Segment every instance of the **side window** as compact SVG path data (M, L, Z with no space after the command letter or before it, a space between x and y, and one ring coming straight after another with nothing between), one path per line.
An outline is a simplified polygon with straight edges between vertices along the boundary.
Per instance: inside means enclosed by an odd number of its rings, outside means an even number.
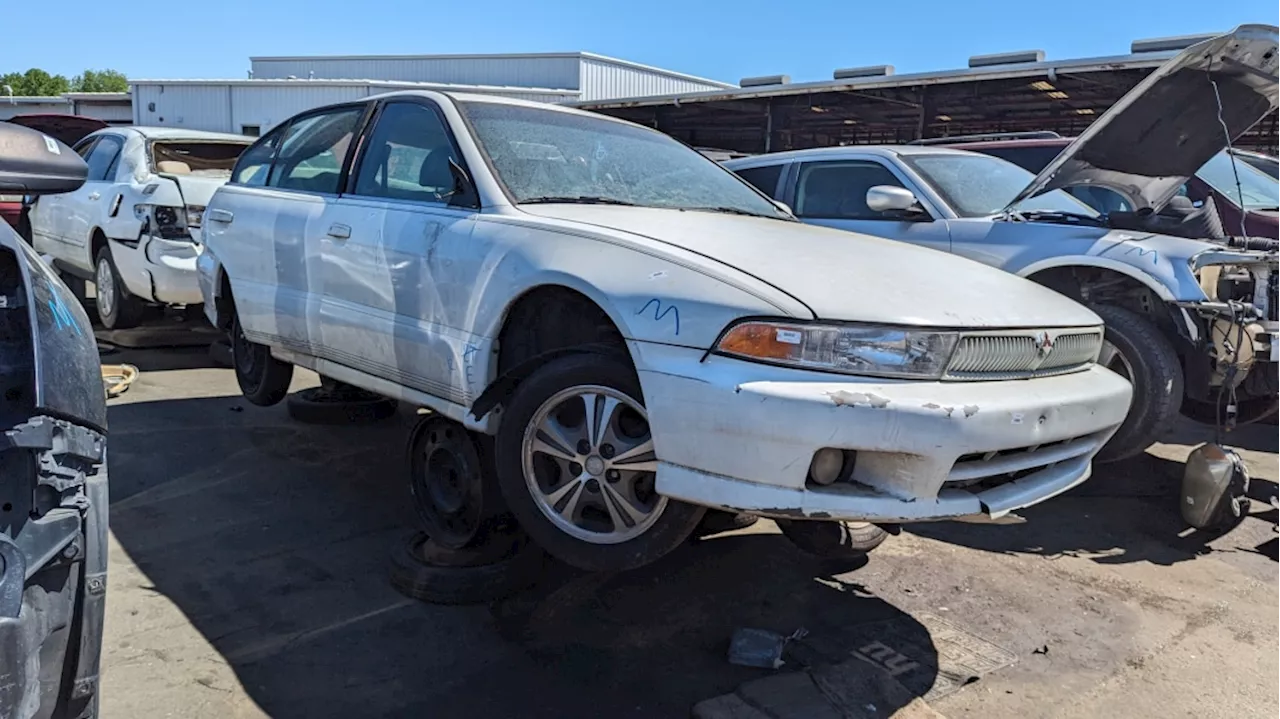
M275 188L334 194L340 191L342 166L353 139L358 123L365 111L365 105L333 109L293 120L283 137L269 176L268 185Z
M112 135L104 135L99 137L97 142L86 158L88 168L87 181L106 181L109 177L109 172L113 170L120 153L123 143L119 137Z
M869 209L866 200L867 191L876 185L904 186L885 166L869 161L831 161L803 164L800 171L796 194L796 214L801 217L833 219L885 219L883 214Z
M747 168L735 171L740 177L770 197L778 200L778 186L785 164L776 164L761 167Z
M274 157L281 138L288 129L287 125L283 125L256 143L243 153L233 169L231 183L249 186L261 187L266 185Z
M73 148L82 159L86 159L89 155L98 138L96 137L92 137L81 141Z
M363 155L354 188L354 194L403 200L430 202L446 202L455 191L455 181L449 161L458 161L444 122L432 108L418 103L397 102L386 105L380 114Z

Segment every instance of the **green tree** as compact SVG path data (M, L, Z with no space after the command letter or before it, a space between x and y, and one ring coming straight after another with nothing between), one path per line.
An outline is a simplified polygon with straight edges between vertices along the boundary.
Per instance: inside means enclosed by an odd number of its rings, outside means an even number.
M71 90L71 84L64 75L52 75L40 68L32 68L23 73L11 72L0 76L0 85L7 85L11 87L14 95L21 96L55 96Z
M128 88L128 82L126 76L121 72L109 69L96 71L87 68L81 75L75 76L71 81L71 90L77 92L126 92Z

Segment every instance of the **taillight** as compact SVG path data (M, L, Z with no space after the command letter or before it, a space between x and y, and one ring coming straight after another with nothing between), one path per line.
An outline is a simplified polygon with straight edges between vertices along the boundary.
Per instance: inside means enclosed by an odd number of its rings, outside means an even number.
M134 206L135 217L143 222L143 232L148 234L166 239L191 239L188 227L188 209L184 207L178 207L142 204Z
M186 223L189 228L199 228L202 226L203 216L205 210L205 206L191 205L186 205Z

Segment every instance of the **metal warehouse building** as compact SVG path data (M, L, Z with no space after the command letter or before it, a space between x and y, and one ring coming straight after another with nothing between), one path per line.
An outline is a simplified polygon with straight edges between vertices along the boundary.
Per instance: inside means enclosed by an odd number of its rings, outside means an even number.
M74 114L96 118L111 124L128 124L134 120L129 93L101 93L72 92L54 96L0 96L0 121L19 115L30 114Z
M175 126L255 135L300 111L325 104L347 101L399 89L453 90L554 103L561 103L650 94L668 94L730 89L735 86L586 52L506 55L327 56L305 57L251 57L250 80L131 80L134 123L142 125Z
M849 144L893 143L966 134L1026 131L1055 131L1067 136L1078 134L1146 76L1183 49L1213 34L1134 41L1127 55L1062 60L1046 59L1043 50L972 56L964 69L896 75L890 65L835 70L830 80L793 84L786 75L742 79L740 89L579 101L574 105L654 127L695 146L753 153ZM1252 129L1238 144L1274 153L1277 146L1277 118L1274 113Z

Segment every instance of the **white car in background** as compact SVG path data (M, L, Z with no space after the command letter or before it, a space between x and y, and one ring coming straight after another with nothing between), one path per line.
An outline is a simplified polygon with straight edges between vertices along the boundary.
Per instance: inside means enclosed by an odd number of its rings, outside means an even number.
M482 96L407 91L313 110L288 120L249 149L206 210L206 249L198 263L207 317L231 333L236 376L247 399L266 406L286 396L293 365L311 368L328 379L432 409L459 431L439 431L423 482L433 538L484 511L470 512L472 478L456 477L470 462L437 462L469 434L497 435L475 445L494 456L497 487L521 526L550 553L580 568L614 570L648 564L685 541L708 507L778 518L789 538L813 552L812 530L850 530L838 540L846 550L868 550L884 538L879 524L952 519L989 522L1064 491L1088 478L1091 458L1123 420L1130 398L1129 383L1095 363L1102 343L1102 320L1083 306L1027 280L945 253L803 224L748 184L665 134L622 121L565 108Z
M202 247L201 232L204 207L217 188L226 182L238 157L254 138L171 128L113 127L91 133L73 147L90 166L87 181L74 193L41 196L29 211L32 244L38 253L49 256L64 275L95 283L97 312L103 325L110 329L133 327L141 320L145 304L190 305L202 302L194 265Z

